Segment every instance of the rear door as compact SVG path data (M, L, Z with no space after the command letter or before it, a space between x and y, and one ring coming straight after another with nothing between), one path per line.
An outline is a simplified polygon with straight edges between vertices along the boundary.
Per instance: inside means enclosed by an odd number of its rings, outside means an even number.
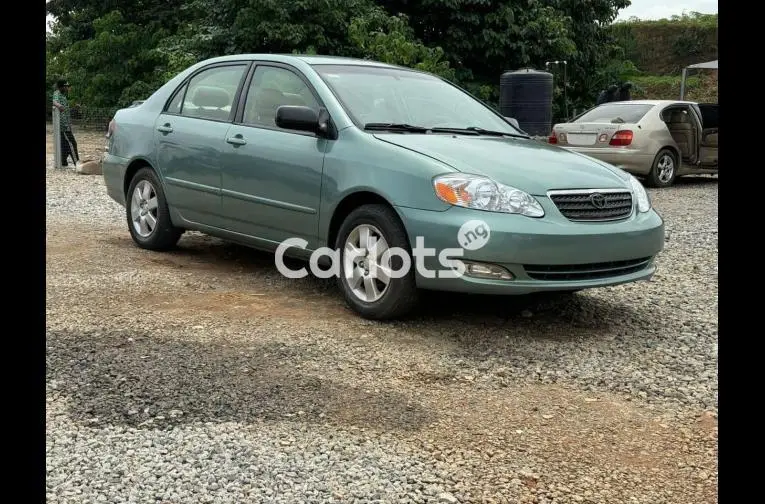
M706 103L701 103L696 107L701 118L702 124L702 134L700 154L702 164L709 166L716 166L718 163L718 140L719 118L719 108L718 104Z
M249 67L249 61L210 65L195 73L178 88L155 124L157 163L164 179L168 202L187 221L214 227L222 227L221 178L221 150L225 145L226 134L232 122L238 95Z

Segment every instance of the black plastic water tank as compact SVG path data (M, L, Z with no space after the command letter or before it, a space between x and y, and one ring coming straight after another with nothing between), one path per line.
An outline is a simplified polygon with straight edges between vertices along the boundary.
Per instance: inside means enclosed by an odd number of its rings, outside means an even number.
M525 132L533 136L546 136L551 132L552 123L553 75L547 72L538 71L531 69L523 69L515 71L507 71L500 76L500 95L499 108L502 116L515 118Z

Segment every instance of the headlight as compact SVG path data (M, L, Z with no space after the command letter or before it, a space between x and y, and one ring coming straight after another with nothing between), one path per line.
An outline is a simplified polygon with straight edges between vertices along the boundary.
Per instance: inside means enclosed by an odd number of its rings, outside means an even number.
M434 178L434 186L437 197L443 201L452 205L480 210L524 215L530 217L544 217L544 210L535 198L521 190L498 183L486 177L464 174L449 174Z
M632 191L636 198L638 211L642 213L649 211L651 208L651 202L649 197L644 187L634 176L630 176L630 183L632 187Z

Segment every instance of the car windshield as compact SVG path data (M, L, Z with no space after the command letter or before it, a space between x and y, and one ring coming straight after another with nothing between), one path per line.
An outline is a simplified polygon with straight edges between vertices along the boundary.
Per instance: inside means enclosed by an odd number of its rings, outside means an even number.
M521 133L482 103L454 86L439 78L428 74L401 69L354 65L314 65L315 69L331 89L355 122L362 127L368 124L382 124L409 125L427 128L478 128L515 135Z
M654 105L639 104L620 102L615 102L598 106L586 112L575 120L574 123L638 123Z

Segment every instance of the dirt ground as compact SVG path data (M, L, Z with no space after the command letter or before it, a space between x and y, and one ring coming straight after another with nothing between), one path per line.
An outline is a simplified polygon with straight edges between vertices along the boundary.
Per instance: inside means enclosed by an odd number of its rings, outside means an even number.
M148 397L152 404L174 397L186 398L181 426L231 420L245 430L258 418L278 423L297 414L304 423L341 431L362 430L371 437L390 436L405 449L451 467L453 493L463 502L717 503L717 417L709 408L664 404L600 386L584 386L572 379L540 379L545 372L513 364L538 360L537 352L554 352L546 370L567 367L565 352L622 336L637 339L653 318L603 295L578 294L574 302L535 302L432 295L415 318L397 323L371 323L349 312L332 282L312 279L284 280L275 269L272 257L193 233L183 236L179 250L161 255L136 248L130 240L120 208L104 200L104 213L83 214L49 209L55 199L50 195L47 235L47 307L50 380L77 375L65 370L91 354L99 357L100 371L87 379L97 388L74 385L49 397L49 417L49 431L69 421L96 429L115 425L140 426L137 421L123 419L116 405L125 400L125 389L113 384L108 375L133 377L141 385L131 397ZM105 199L101 177L49 175L48 187L71 187L91 201ZM96 155L104 145L101 132L78 132L82 156ZM282 386L277 399L266 393L277 383ZM635 299L638 288L617 295ZM234 376L228 371L244 367L250 371Z

